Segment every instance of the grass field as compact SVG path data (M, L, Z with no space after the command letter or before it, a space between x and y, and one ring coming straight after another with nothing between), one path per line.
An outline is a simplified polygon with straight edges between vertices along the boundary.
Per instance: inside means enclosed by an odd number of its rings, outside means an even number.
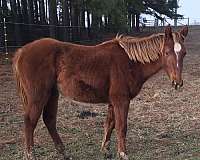
M183 72L184 86L181 91L176 91L172 88L169 80L165 73L161 72L150 79L144 86L140 93L131 103L129 114L128 123L127 143L128 153L131 160L200 160L200 52L199 48L200 44L200 28L192 28L186 41L186 45L188 52L185 58ZM103 124L107 110L107 106L103 105L77 104L66 100L61 96L59 100L58 125L58 130L64 142L67 152L71 154L74 160L102 160L104 158L100 151L101 142L103 135ZM15 84L12 76L12 72L10 63L6 63L1 56L0 67L0 160L4 160L23 159L23 115L21 103L16 93ZM41 118L35 131L35 139L36 155L39 160L52 160L59 159L54 147L53 143ZM115 139L115 134L114 132L111 143L111 147L114 157L116 156ZM91 113L84 116L83 113Z

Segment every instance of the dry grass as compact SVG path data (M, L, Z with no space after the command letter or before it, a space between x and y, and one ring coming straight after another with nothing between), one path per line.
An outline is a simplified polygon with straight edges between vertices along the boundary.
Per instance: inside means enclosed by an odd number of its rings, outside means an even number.
M193 30L189 35L186 42L188 50L188 54L185 59L183 74L184 82L184 88L178 92L172 89L165 73L161 72L148 81L144 86L141 92L131 103L129 115L129 123L127 139L128 151L131 160L181 160L185 159L190 160L195 160L200 159L200 91L200 58L198 49L200 40L200 30ZM101 143L103 131L103 124L106 114L107 107L103 105L94 106L90 105L76 104L69 102L61 96L59 102L58 125L58 130L66 147L67 152L71 154L75 160L99 160L103 159L103 155L99 152ZM0 156L0 160L22 159L23 155L23 114L21 108L20 102L16 94L15 85L12 76L11 68L10 64L4 63L1 58L0 67ZM53 160L58 158L51 139L41 119L35 131L35 141L37 157L42 160ZM113 134L111 147L115 157L115 136ZM82 113L94 113L83 118Z

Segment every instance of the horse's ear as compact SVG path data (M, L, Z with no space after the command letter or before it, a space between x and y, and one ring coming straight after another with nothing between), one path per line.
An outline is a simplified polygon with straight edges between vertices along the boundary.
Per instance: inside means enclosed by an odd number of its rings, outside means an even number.
M185 26L179 31L180 33L183 37L184 39L187 35L188 33L188 26Z
M169 24L165 29L165 38L168 39L173 39L172 30L171 26Z

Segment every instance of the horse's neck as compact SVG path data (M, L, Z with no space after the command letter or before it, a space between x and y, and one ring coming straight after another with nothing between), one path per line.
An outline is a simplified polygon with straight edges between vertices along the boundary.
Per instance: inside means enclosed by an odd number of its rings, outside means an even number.
M153 75L159 71L162 67L162 65L161 58L160 58L154 62L143 64L145 65L142 65L143 74L144 80L145 81L151 77Z

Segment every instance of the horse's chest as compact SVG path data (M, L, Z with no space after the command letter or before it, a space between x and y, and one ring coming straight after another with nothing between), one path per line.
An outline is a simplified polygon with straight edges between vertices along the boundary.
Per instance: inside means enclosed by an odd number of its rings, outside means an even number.
M132 78L130 78L128 83L129 85L129 89L131 98L133 98L138 95L141 89L143 84L143 78L142 80L141 76L137 75L139 76L135 76L135 74L134 74L130 76Z
M139 83L133 87L131 87L130 91L131 99L138 95L142 87L142 84Z

